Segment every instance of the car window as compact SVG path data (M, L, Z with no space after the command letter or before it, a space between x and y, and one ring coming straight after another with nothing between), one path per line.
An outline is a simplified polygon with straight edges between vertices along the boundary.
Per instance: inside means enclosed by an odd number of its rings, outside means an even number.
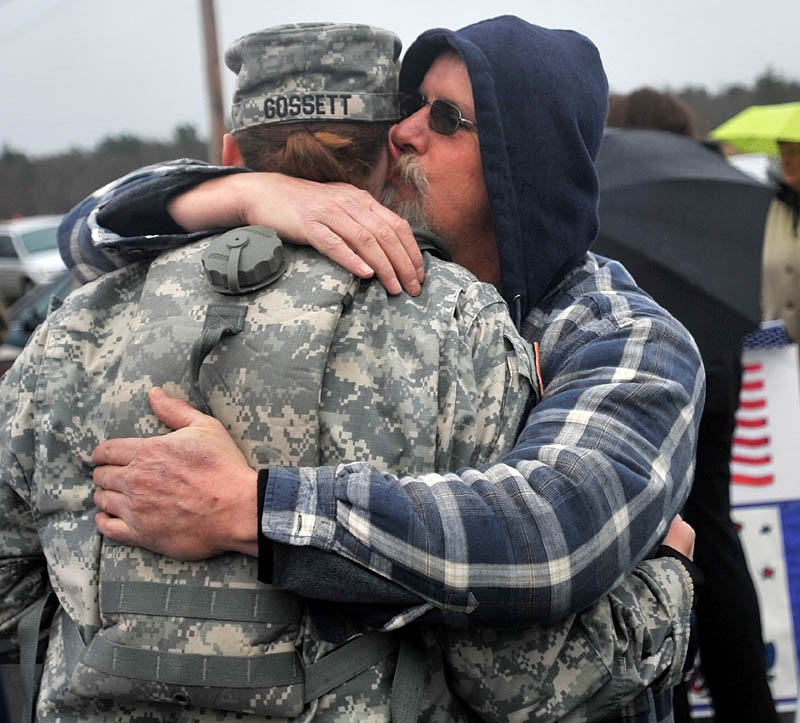
M52 227L28 232L21 235L22 241L26 250L30 253L36 253L44 251L57 249L57 226Z
M0 257L5 258L13 258L17 256L16 252L13 246L12 239L8 236L0 235Z

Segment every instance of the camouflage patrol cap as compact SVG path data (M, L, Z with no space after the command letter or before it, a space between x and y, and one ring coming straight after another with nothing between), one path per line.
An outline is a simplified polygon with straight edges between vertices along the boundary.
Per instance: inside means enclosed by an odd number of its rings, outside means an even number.
M323 23L303 23L277 26L246 35L235 41L225 54L225 63L237 76L232 108L233 130L264 124L317 120L390 121L399 119L397 95L397 63L402 43L394 33L368 25Z

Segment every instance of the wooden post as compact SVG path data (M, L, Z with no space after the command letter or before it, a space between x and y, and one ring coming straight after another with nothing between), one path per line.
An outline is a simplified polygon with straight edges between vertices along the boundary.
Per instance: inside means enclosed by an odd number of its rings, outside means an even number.
M221 156L222 138L225 131L223 116L223 108L215 14L214 0L200 0L203 27L210 120L210 125L208 141L208 159L211 164L221 164Z

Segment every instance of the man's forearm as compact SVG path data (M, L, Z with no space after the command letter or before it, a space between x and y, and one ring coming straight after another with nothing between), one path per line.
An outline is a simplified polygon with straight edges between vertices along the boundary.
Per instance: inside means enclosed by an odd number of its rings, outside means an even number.
M216 167L197 161L182 160L149 166L130 173L93 193L72 209L63 219L58 232L59 249L66 264L76 278L85 282L127 264L152 258L163 250L184 244L195 238L200 238L210 232L187 233L169 215L167 205L174 196L203 182L216 177L242 173L244 169L229 167Z
M239 174L213 179L202 183L174 197L167 205L167 210L174 221L187 231L192 232L215 228L232 228L248 224L247 216L248 196L251 186L247 183L251 178L242 178ZM264 203L268 197L265 193Z

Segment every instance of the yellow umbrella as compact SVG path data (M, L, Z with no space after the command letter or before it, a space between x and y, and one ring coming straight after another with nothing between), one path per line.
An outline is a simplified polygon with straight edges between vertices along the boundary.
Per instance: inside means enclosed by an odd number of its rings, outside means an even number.
M710 132L710 136L715 140L729 142L744 152L759 152L774 156L779 156L778 141L787 141L800 142L800 102L790 102L772 105L750 106Z

